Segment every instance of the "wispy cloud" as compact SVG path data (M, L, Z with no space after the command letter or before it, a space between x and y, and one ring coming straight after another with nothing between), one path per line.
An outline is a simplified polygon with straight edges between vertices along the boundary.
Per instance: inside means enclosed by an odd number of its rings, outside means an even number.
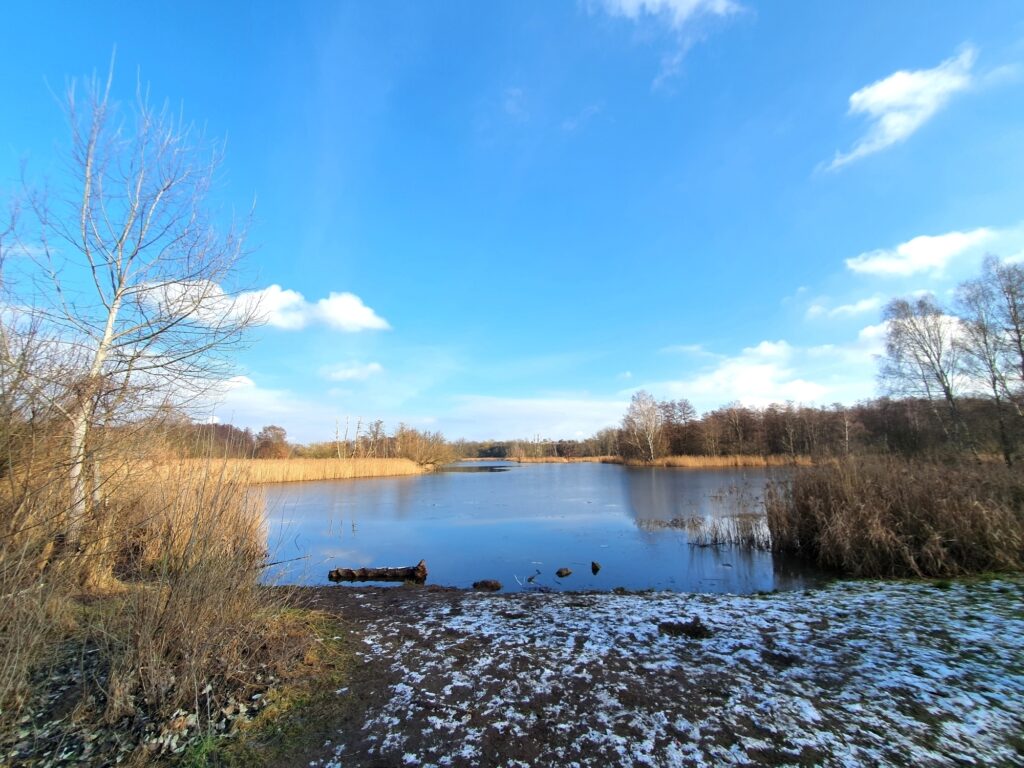
M731 16L744 10L743 6L733 0L601 0L589 6L602 9L611 16L625 18L637 23L646 18L659 23L670 32L675 41L674 48L662 56L659 70L651 83L652 90L661 90L682 73L683 63L689 48L703 36L693 30L699 18L721 18Z
M635 20L645 16L655 17L675 29L680 29L690 20L700 15L726 16L736 12L742 7L731 0L603 0L602 5L608 13L614 16L620 16Z
M900 70L853 93L849 99L849 115L865 115L870 121L869 129L848 153L838 152L826 169L834 170L907 139L948 103L952 96L973 86L972 70L977 54L973 46L965 45L957 55L944 61L935 68L915 71Z
M526 102L526 95L523 89L519 87L511 87L506 88L502 96L502 109L506 115L518 121L524 121L528 119L529 115Z
M824 317L832 318L851 317L879 310L882 305L882 297L874 296L829 308L825 299L820 299L812 303L808 308L806 313L807 319L814 319Z
M602 113L604 109L604 103L600 102L588 105L581 110L576 114L564 120L561 125L562 130L568 133L575 132L587 124L594 118Z
M935 236L922 235L900 244L893 248L870 251L846 260L846 267L856 273L886 276L908 276L919 273L941 274L953 260L992 242L996 232L984 227L965 232L955 231Z
M663 354L670 354L689 355L709 357L718 357L719 355L708 350L701 344L697 343L695 344L684 344L672 345L661 348L659 352Z
M333 381L350 381L365 380L384 371L383 367L380 363L374 362L365 364L355 361L351 361L346 363L323 369L322 374L327 378Z

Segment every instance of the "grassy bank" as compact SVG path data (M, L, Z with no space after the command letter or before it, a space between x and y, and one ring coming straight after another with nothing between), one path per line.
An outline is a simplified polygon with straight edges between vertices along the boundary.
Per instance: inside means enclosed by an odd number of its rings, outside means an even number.
M297 458L293 459L231 459L223 462L226 472L239 477L249 484L281 483L416 475L431 471L431 467L418 464L410 459L392 458L351 458L347 459L327 458Z
M766 508L774 549L810 560L820 566L858 577L938 577L993 571L1008 571L1024 569L1024 480L1018 470L992 463L949 464L893 458L861 457L800 468L789 481L772 485L766 497Z

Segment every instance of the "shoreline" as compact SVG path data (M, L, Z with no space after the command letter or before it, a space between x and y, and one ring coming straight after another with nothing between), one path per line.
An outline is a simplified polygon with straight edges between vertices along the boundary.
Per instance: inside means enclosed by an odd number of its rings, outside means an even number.
M630 460L615 456L577 457L530 457L495 459L462 459L462 461L504 461L523 464L563 463L603 463L642 468L675 468L698 469L737 468L758 468L804 466L812 466L813 460L808 456L788 456L745 454L733 454L720 456L681 455L661 457L652 461Z

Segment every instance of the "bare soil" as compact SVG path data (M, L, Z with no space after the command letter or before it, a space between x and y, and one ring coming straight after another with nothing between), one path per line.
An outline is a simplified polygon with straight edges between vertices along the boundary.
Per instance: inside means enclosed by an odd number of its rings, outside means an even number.
M847 582L810 592L747 596L673 594L484 594L429 587L336 587L305 591L309 605L338 616L356 662L350 680L336 692L348 712L324 741L297 746L281 765L345 766L832 765L1024 765L1024 581L1012 579L953 583Z

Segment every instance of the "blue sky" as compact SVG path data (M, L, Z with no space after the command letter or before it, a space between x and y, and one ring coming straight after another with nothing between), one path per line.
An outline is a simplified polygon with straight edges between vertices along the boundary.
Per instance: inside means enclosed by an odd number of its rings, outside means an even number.
M331 437L336 419L379 418L469 438L576 437L617 422L635 388L663 397L687 397L702 411L730 401L850 402L876 394L874 358L883 339L879 308L891 297L928 289L941 299L990 252L1024 259L1024 7L1015 2L763 3L744 0L595 0L591 2L425 3L26 3L6 9L0 60L0 189L14 190L22 162L38 177L61 173L52 158L67 137L56 98L67 78L104 70L116 45L116 92L129 100L137 76L228 145L216 205L243 210L257 200L244 284L262 293L269 324L255 331L215 415L244 426L278 423L301 442Z

